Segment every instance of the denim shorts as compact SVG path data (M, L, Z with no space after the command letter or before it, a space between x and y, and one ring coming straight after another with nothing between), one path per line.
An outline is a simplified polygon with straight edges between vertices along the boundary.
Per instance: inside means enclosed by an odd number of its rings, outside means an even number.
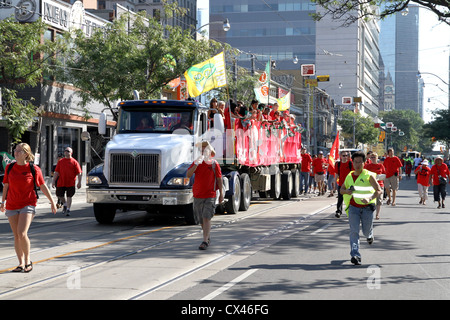
M11 210L6 210L5 214L8 218L18 214L35 214L36 212L36 207L34 206L26 206L24 207L19 209Z

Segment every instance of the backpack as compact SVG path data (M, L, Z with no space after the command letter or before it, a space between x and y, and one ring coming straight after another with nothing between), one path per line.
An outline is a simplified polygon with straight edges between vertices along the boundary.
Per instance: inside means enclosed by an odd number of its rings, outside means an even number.
M34 163L32 162L30 162L30 170L33 177L34 189L37 199L39 199L39 196L37 191L36 178L36 172L34 167ZM13 162L9 164L7 171L7 172L9 178L9 174L13 167L16 162ZM5 198L6 200L6 197Z

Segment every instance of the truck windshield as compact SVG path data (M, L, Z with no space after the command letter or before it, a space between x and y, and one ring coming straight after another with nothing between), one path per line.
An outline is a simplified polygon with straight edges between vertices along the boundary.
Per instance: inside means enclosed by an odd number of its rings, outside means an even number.
M149 108L125 107L120 110L119 118L118 133L154 132L165 133L171 133L178 129L183 129L188 130L191 134L193 131L193 123L192 119L193 115L193 110L167 108L161 109Z

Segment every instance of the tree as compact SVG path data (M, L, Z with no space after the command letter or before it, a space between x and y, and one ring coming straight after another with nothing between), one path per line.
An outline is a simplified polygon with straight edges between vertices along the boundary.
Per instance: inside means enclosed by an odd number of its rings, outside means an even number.
M8 119L6 124L13 143L19 143L22 135L32 123L34 118L38 115L37 106L33 106L32 101L22 99L17 96L17 92L22 89L36 86L41 80L44 72L49 66L48 62L52 55L58 49L58 43L42 42L41 37L45 29L45 25L41 20L31 23L20 23L10 18L0 21L0 87L2 91L2 98L3 102L2 115Z
M316 20L320 20L326 15L331 15L334 20L341 21L345 27L346 26L353 23L359 19L363 19L378 18L382 19L397 12L405 10L410 3L414 3L426 7L437 15L439 19L445 23L450 25L450 10L448 0L429 0L427 1L421 0L341 0L311 0L323 8L322 12L318 12L312 16Z
M425 152L431 150L431 144L427 141L421 138L423 135L423 130L424 122L418 113L412 110L395 110L388 112L380 112L379 117L381 117L384 123L393 122L396 127L404 133L402 137L397 133L388 133L387 137L389 146L392 146L397 152L405 148Z
M378 134L378 130L374 127L373 120L369 117L362 117L359 113L355 113L350 110L346 110L342 112L342 117L338 120L338 124L342 127L342 131L343 135L346 140L353 140L353 132L355 132L355 143L356 147L359 143L366 144L373 144L377 143Z
M450 109L442 109L440 110L432 111L435 117L433 121L424 125L424 137L429 138L425 140L431 141L432 138L437 141L439 141L446 145L447 154L450 147Z
M160 97L161 88L170 81L180 76L191 66L209 58L221 47L214 41L205 40L195 41L188 30L183 31L179 26L174 27L163 25L153 18L146 19L143 15L137 15L131 26L128 26L128 15L123 15L106 28L96 30L89 38L80 32L76 34L68 57L67 70L70 81L76 87L81 90L77 93L81 96L83 108L93 100L101 103L112 110L117 100L124 100L133 98L133 90L137 90L141 97L150 98ZM67 36L68 41L73 38Z

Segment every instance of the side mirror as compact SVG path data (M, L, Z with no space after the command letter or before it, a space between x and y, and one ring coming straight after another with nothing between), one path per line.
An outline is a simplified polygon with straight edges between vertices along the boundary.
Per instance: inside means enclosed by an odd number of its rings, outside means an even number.
M106 127L107 117L105 112L102 112L100 115L99 119L98 128L98 133L101 135L105 135L106 133Z

